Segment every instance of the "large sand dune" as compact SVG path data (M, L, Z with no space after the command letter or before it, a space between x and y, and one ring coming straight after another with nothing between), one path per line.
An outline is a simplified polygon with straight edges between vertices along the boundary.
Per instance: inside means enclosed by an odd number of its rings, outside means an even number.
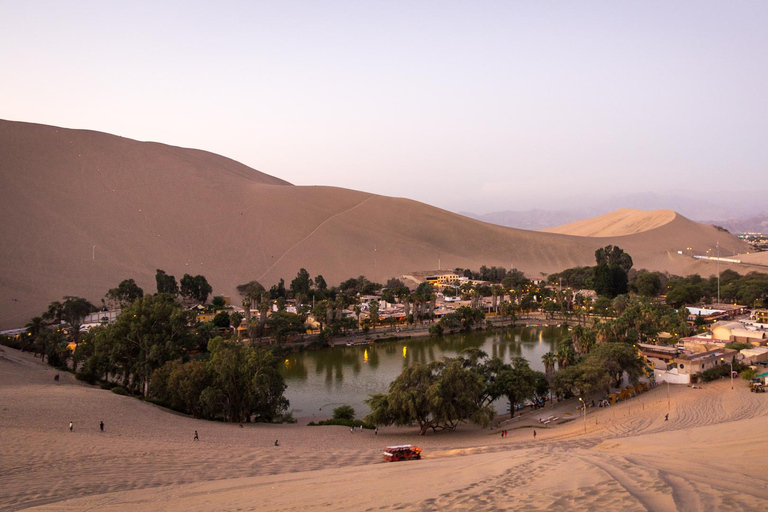
M66 373L58 384L53 379L55 370L17 351L0 346L0 433L0 509L75 510L374 510L599 510L765 510L768 506L768 481L765 446L768 441L768 394L752 394L740 379L732 391L727 379L698 389L672 385L668 410L667 388L661 387L610 408L588 410L586 434L576 403L568 402L502 424L511 434L502 440L497 429L482 429L467 424L458 430L419 438L414 428L382 428L377 436L370 432L352 434L344 427L307 427L304 420L295 425L234 425L203 421L172 413L152 405L82 384ZM386 464L379 459L382 446L415 442L425 449L422 461ZM554 413L574 420L543 430L537 419ZM106 432L99 432L98 421L105 421ZM68 432L68 421L74 421L74 432ZM202 440L191 440L196 429Z
M648 211L632 209L621 209L603 215L542 230L543 232L566 234L578 236L597 237L611 237L635 234L654 229L664 225L674 220L677 214L671 210L660 210Z
M96 303L123 279L133 278L148 292L155 292L154 269L163 269L179 278L185 273L206 275L216 294L236 295L235 286L256 278L269 287L283 277L288 283L302 266L314 276L321 273L330 284L361 274L378 281L417 270L460 267L477 269L482 265L515 266L531 276L594 263L594 250L611 242L631 253L636 267L678 273L714 274L715 266L676 253L689 247L701 254L718 242L725 252L746 252L748 246L732 236L675 214L665 223L631 235L594 238L520 230L491 225L410 200L329 187L297 187L223 157L206 152L132 140L102 133L0 120L0 212L2 219L0 244L0 328L18 327L65 295L84 296Z

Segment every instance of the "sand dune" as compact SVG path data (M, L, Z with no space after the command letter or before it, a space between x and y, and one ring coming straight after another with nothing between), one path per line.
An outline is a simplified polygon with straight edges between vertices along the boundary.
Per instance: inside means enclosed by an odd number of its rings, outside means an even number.
M648 211L632 209L620 209L604 215L542 230L544 232L565 234L577 236L598 237L611 237L635 234L654 229L664 225L674 220L677 214L671 210L660 210Z
M334 284L360 274L379 281L417 270L460 267L477 269L482 265L516 267L532 277L573 266L594 264L594 250L609 243L618 244L632 255L636 267L685 274L695 271L710 275L716 267L676 253L690 246L699 254L719 243L725 252L747 252L746 244L729 235L676 215L663 225L630 235L595 238L511 229L485 223L410 200L330 187L297 187L215 154L153 143L139 142L103 133L0 120L0 210L3 219L0 240L0 328L19 327L64 295L81 295L98 304L108 289L131 277L148 292L155 291L154 274L158 267L179 278L185 273L206 275L216 294L236 296L235 286L256 278L269 287L283 277L288 283L302 267Z
M768 440L768 395L750 393L742 380L733 391L725 380L698 389L672 386L668 422L666 388L660 387L627 402L605 409L589 409L586 432L576 403L559 403L556 414L574 420L543 430L536 418L551 415L551 410L530 414L502 424L511 434L503 440L497 430L463 426L457 431L419 438L414 429L383 428L377 437L372 433L352 434L344 427L307 427L303 425L233 425L196 420L76 382L68 373L58 384L52 378L55 371L27 355L3 347L0 352L0 428L3 438L0 449L0 509L72 510L225 510L386 509L427 510L463 509L571 510L762 510L768 507L768 476L765 472L765 444ZM381 463L381 446L415 441L425 449L425 458L419 462ZM200 432L201 442L191 441L194 429ZM105 434L97 429L101 419L107 424ZM67 431L68 421L75 421L74 432ZM534 443L531 426L539 433Z

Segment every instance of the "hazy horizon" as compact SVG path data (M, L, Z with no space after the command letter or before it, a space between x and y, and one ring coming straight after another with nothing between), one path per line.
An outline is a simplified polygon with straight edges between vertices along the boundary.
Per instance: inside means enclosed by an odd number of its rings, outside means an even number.
M634 194L678 195L737 210L740 205L739 191L756 200L768 160L768 147L761 141L768 128L767 82L768 4L761 2L553 2L489 2L471 5L457 2L333 2L177 3L29 2L0 4L4 104L2 118L105 132L214 152L298 185L330 185L413 199L450 210L477 213L538 208L560 210ZM718 195L719 184L729 195Z

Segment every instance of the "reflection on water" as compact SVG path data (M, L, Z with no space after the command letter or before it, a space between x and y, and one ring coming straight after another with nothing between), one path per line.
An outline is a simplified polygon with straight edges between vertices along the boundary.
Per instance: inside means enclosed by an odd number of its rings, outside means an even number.
M397 377L406 366L416 363L427 363L443 357L455 357L467 348L479 348L491 356L500 358L508 362L514 357L525 357L534 369L544 371L541 356L548 351L556 349L557 341L568 336L567 328L548 327L506 329L502 332L482 332L457 334L436 338L419 338L354 347L338 347L292 354L284 363L282 370L287 385L286 396L291 401L291 409L296 417L330 416L333 408L345 403L354 407L359 418L370 412L364 401L370 394L387 391L389 383Z

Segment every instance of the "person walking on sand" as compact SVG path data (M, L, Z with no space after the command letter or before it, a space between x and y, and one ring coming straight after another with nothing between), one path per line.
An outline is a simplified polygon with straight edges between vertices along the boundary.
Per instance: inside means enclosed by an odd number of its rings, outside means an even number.
M69 430L72 431L73 431L73 423L71 420L69 423Z
M194 435L194 439L192 440L196 441L199 441L199 438L198 431L195 430Z
M668 420L669 413L665 414L665 421L669 421Z
M275 440L274 446L279 446L279 441L277 440Z
M378 427L375 427L375 431L374 432L376 436L378 433Z
M104 432L104 423L102 420L100 423L100 431L103 432Z
M536 430L533 430L533 439L535 440L537 435Z

